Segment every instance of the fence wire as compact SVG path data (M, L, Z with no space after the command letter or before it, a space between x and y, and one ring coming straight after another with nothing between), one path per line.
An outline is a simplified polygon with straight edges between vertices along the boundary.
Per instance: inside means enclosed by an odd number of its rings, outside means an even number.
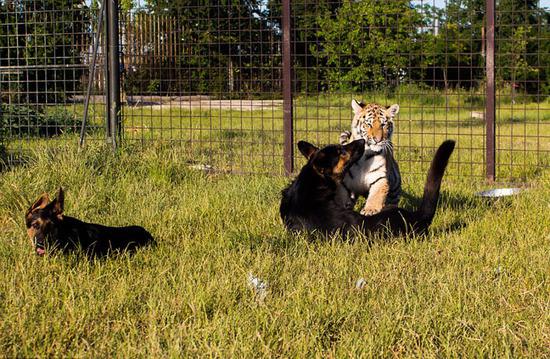
M74 140L78 136L83 110L83 102L91 60L91 51L94 34L97 30L94 26L95 13L81 2L72 0L54 1L45 0L41 1L0 1L0 154L4 163L20 162L33 150L37 150ZM102 97L102 89L95 86L90 109L89 139L98 139L103 138L104 107ZM102 73L102 68L95 72Z
M495 43L488 42L487 0L349 1L303 0L289 1L290 36L285 37L283 22L286 0L222 2L138 2L123 4L119 12L119 27L122 118L121 128L122 143L143 147L158 145L179 147L190 165L230 172L283 174L288 168L299 168L304 160L286 149L302 138L320 145L337 142L341 132L350 129L352 116L351 99L387 105L400 104L393 137L396 158L403 174L424 174L436 146L447 137L457 139L457 148L449 172L451 176L485 179L491 156L487 157L487 110L495 112L494 165L497 182L526 182L550 165L550 16L547 2L532 0L495 1ZM96 2L69 0L12 1L0 0L0 149L3 158L13 162L34 148L76 141L83 114L82 104L90 74L91 56L99 11ZM104 140L106 136L106 46L102 35L93 82L87 140ZM495 50L495 106L488 105L486 66L488 54ZM291 54L288 64L283 61L286 40ZM290 76L288 97L284 97L285 74Z

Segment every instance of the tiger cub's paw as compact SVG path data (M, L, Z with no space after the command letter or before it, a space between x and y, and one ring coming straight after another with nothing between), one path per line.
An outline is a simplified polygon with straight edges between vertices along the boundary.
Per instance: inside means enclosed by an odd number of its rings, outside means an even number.
M345 131L340 134L339 141L340 145L344 145L348 143L350 139L351 135L351 132L349 131Z
M371 216L381 212L382 208L378 208L370 206L366 206L361 209L360 214L366 216Z

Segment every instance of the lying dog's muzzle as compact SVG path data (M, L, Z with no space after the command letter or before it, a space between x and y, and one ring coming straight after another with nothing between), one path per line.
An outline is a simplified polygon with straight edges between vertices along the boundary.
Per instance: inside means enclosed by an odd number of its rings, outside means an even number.
M35 236L34 238L35 250L38 255L44 255L45 253L45 247L44 243L42 239L39 239Z

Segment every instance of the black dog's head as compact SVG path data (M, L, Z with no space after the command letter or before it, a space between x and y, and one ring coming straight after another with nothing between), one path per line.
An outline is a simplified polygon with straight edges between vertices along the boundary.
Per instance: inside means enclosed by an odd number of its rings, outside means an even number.
M46 247L54 245L51 237L55 237L55 229L59 222L63 220L64 194L63 189L59 188L57 196L53 201L49 202L49 197L47 193L42 194L27 211L25 216L25 220L27 231L35 250L38 255L44 255Z
M329 145L321 149L307 142L303 141L298 142L298 147L300 151L308 160L315 172L321 176L326 178L330 178L335 181L339 181L342 179L346 169L352 164L361 158L365 149L365 141L361 139L352 142L346 145Z

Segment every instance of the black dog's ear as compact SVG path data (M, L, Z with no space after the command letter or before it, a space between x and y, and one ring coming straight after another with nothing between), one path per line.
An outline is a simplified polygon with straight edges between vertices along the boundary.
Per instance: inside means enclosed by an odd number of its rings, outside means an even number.
M344 149L351 154L353 154L357 152L357 151L361 151L361 155L364 151L365 145L365 140L363 139L358 139L346 145L344 145ZM362 148L362 152L361 150Z
M62 215L64 210L64 192L62 188L60 187L58 191L57 197L53 200L51 204L53 205L52 212L59 218L57 219L62 219Z
M352 142L348 144L343 146L345 151L349 153L351 157L352 162L357 160L362 157L365 151L365 141L364 139L360 139Z
M301 153L309 160L310 158L315 152L319 150L317 147L305 141L299 141L298 143L298 147Z
M43 193L29 208L26 213L27 216L32 212L37 209L45 208L49 201L49 196L47 193Z

